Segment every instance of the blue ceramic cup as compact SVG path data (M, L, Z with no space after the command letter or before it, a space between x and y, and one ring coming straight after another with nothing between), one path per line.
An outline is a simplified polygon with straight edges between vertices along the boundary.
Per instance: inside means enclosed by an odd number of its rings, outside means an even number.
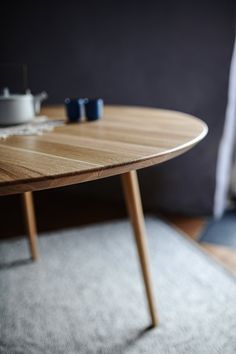
M85 114L88 121L94 121L99 119L102 118L103 114L103 110L104 104L103 99L99 98L97 99L89 99L85 100Z
M77 99L66 98L65 101L66 115L67 113L68 122L70 122L72 123L80 121L83 115L83 111L84 99L79 98Z

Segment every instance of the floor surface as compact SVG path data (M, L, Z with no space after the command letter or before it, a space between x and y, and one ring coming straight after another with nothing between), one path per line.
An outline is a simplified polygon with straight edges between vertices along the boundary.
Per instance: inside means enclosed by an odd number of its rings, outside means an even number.
M127 216L125 204L115 204L105 200L101 206L101 201L94 199L91 204L89 200L80 197L78 190L76 193L73 187L65 188L47 191L43 191L34 193L35 207L37 218L37 224L39 233L47 231L59 230L63 228L74 227L82 225L89 225L95 223L111 220L115 220ZM0 197L0 211L1 215L0 232L0 239L19 236L25 233L23 215L21 205L21 199L20 195ZM185 233L189 237L197 242L200 235L203 229L209 221L205 218L187 217L176 215L162 214L161 216L176 227ZM200 244L210 255L216 259L228 269L236 274L236 251L224 245L218 245L207 242Z

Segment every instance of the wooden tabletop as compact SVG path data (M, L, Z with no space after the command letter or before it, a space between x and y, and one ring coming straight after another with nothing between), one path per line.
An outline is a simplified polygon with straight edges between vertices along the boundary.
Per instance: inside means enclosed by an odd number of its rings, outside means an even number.
M56 128L53 132L45 133L41 136L23 136L11 137L5 140L0 140L0 195L4 195L51 188L73 184L119 174L157 164L170 159L183 153L188 150L205 137L208 131L206 124L197 118L186 114L173 111L136 107L114 106L106 106L103 119L95 122L88 122L66 125ZM64 108L51 106L44 109L42 113L55 118L65 118Z

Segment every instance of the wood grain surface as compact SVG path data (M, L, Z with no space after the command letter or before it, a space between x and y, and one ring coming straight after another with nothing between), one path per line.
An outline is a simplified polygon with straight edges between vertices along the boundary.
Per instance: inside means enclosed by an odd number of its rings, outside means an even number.
M103 119L95 122L84 122L77 124L70 124L55 128L53 132L45 133L40 136L23 136L11 137L5 140L0 140L0 195L4 195L51 188L78 183L124 173L160 163L179 155L188 150L205 137L208 131L206 124L197 118L186 114L173 111L136 107L114 106L105 106ZM42 112L50 117L65 119L64 107L51 107L45 108Z

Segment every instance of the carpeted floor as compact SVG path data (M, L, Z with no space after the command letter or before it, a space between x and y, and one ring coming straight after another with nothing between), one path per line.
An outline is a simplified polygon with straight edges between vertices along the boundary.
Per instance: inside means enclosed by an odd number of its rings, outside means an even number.
M149 321L130 223L124 220L74 229L62 230L59 235L51 233L40 237L41 260L34 264L28 261L28 250L26 240L21 239L14 241L0 241L0 353L71 353L133 353L168 354L177 353L182 354L187 353L212 354L217 353L232 354L236 352L236 280L187 240L169 226L153 217L148 217L147 221L152 269L160 321L159 327L148 331Z
M236 250L236 210L234 209L226 212L221 219L217 220L211 220L205 227L199 240L201 242L212 243L214 244L227 246L232 248Z

